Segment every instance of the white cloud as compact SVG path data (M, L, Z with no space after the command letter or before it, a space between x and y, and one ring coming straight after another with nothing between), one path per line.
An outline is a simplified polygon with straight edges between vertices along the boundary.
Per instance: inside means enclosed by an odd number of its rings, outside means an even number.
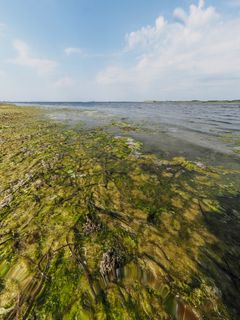
M132 49L138 45L142 45L145 46L149 44L160 36L161 32L165 25L165 22L164 17L160 16L156 19L154 26L149 26L143 27L139 30L130 33L126 35L126 39L127 43L129 49Z
M54 83L54 85L55 87L60 88L66 88L71 87L73 86L75 82L74 81L71 77L67 76L64 77L59 79Z
M170 22L161 16L157 18L153 26L143 27L126 35L127 50L125 58L132 51L131 55L135 54L135 62L125 67L122 61L108 67L97 75L97 82L104 87L106 91L124 88L128 87L128 98L133 99L137 98L180 99L205 98L220 98L239 95L240 81L240 32L240 17L233 19L220 16L214 7L205 7L204 1L200 0L198 5L190 5L188 13L180 8L175 9L173 13L174 20Z
M69 48L65 48L64 51L66 55L77 54L82 54L83 52L81 48L71 47L67 47Z
M55 69L57 65L57 62L53 60L46 59L33 57L31 56L30 49L26 42L25 42L21 40L15 40L13 44L14 48L16 49L18 54L16 58L14 59L8 60L11 62L18 65L30 67L35 70L40 74L43 74L48 73Z
M214 7L211 6L206 8L205 9L205 5L204 0L200 0L198 6L194 5L190 5L189 14L187 14L184 10L180 8L176 8L173 13L173 15L184 23L185 25L194 29L201 28L216 20L218 16L218 15Z

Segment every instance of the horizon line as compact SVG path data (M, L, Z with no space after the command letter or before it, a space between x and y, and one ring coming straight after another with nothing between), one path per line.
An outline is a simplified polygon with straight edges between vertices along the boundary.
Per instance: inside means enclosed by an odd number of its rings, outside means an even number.
M159 100L155 99L153 100L72 100L74 101L68 100L27 100L23 101L13 100L0 100L0 104L7 103L150 103L171 102L240 102L240 99L202 99L204 100L199 99L173 100Z

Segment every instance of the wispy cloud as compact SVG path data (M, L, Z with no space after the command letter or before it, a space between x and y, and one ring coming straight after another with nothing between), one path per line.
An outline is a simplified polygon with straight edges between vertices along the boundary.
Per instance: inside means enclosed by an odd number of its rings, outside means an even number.
M81 48L73 47L68 47L64 49L65 54L67 55L78 54L82 55L83 54L83 50Z
M43 58L37 58L32 56L30 52L30 49L27 43L21 40L15 40L13 44L13 45L17 52L17 57L8 61L12 63L22 66L26 66L31 68L35 70L40 74L45 74L50 72L55 69L57 65L56 61Z
M75 82L71 77L67 76L63 77L57 80L54 84L55 87L58 88L67 88L72 87L75 83Z
M67 56L76 55L80 56L81 58L94 59L110 59L118 57L122 55L126 50L118 51L119 52L105 53L96 53L89 52L83 49L76 47L68 47L64 49L64 52Z
M125 57L126 61L130 49L132 57L135 53L135 61L131 64L124 67L124 60L121 60L99 72L96 79L106 90L115 92L117 87L124 92L126 86L131 94L130 98L141 97L146 98L153 97L166 99L201 97L216 93L223 95L227 92L233 92L240 83L240 42L236 35L240 34L240 17L233 18L221 17L215 8L211 6L206 7L204 1L200 0L198 5L191 4L188 12L180 8L176 8L173 13L174 21L167 21L165 17L161 16L157 18L153 25L145 26L126 35L126 45L127 49Z

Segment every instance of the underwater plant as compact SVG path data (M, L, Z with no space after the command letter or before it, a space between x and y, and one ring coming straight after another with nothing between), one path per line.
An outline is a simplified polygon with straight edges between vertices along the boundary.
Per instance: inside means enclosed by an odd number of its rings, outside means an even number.
M232 177L240 174L237 170L212 167L180 157L165 160L158 156L141 152L141 144L127 137L117 137L103 129L72 128L63 123L58 123L44 117L44 110L27 107L21 108L11 105L0 105L0 227L0 319L199 319L238 319L240 307L239 297L240 291L239 245L240 237L240 197L239 186L232 183Z

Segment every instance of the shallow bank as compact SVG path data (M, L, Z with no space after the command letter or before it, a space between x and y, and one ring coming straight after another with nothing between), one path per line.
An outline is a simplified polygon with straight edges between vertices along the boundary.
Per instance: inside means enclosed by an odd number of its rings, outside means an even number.
M144 154L139 143L126 137L113 136L103 129L85 129L81 126L75 129L46 118L44 111L36 108L19 108L9 105L0 107L1 156L0 154L0 318L9 319L106 319L238 319L240 278L239 257L240 226L239 187L233 183L233 178L240 174L238 170L210 166L180 157L167 159L151 154Z

